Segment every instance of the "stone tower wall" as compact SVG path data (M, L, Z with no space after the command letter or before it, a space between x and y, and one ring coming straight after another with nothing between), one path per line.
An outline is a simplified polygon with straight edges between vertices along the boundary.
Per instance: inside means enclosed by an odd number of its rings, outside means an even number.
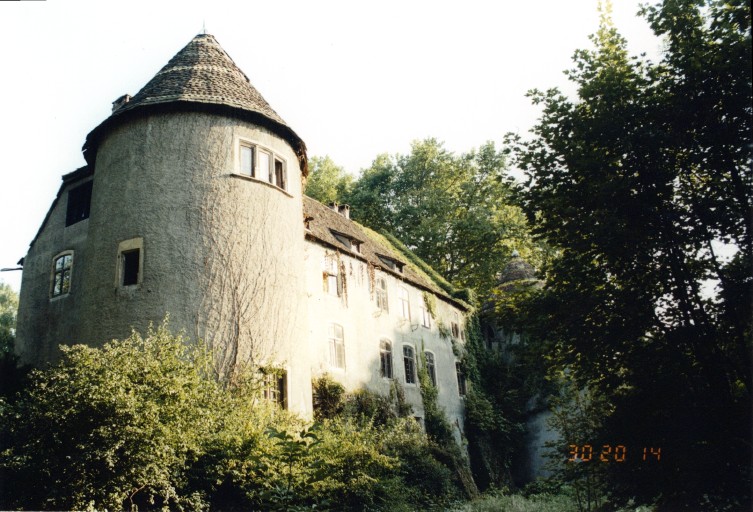
M103 139L97 151L91 209L81 290L73 321L81 326L78 341L97 347L112 337L126 337L133 327L143 332L150 322L158 323L169 313L171 330L181 330L194 339L205 339L215 350L218 371L226 373L238 365L275 363L289 369L288 374L310 384L309 371L292 358L297 341L306 339L303 267L303 242L301 175L296 156L288 144L266 130L232 118L204 113L181 112L146 115L117 126ZM238 143L241 138L273 151L286 162L288 192L269 184L239 175ZM122 286L118 256L124 240L141 244L142 272L138 285Z

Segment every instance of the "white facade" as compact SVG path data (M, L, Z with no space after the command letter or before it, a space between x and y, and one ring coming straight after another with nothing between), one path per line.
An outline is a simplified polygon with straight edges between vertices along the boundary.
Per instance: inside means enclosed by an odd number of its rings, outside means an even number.
M404 388L406 400L412 405L416 418L423 418L423 408L417 375L418 365L426 364L426 353L433 362L439 403L445 410L448 420L458 428L462 428L463 405L456 367L459 358L453 351L452 322L462 326L464 310L383 269L375 268L365 261L351 254L310 241L305 245L305 268L308 299L309 348L313 377L327 374L350 390L364 387L384 395L389 394L393 379ZM330 291L324 275L334 260L339 270L345 269L345 276L338 275L337 279L346 283L345 289ZM433 298L434 315L428 312L425 298L427 294ZM344 358L338 354L340 339L331 335L341 330ZM461 328L454 342L458 348L464 342L459 336ZM384 307L384 290L381 285L386 285L386 311ZM405 348L412 352L412 358L405 355ZM383 363L383 358L390 358L388 366ZM389 343L389 354L382 342Z

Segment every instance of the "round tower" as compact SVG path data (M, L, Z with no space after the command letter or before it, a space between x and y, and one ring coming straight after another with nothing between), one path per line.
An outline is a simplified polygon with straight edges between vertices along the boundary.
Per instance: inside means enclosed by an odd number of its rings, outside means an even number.
M124 96L115 101L112 115L88 135L83 152L94 174L86 249L76 263L83 275L76 314L82 319L78 341L94 345L129 335L132 327L142 331L169 315L171 330L182 330L193 339L203 339L213 347L220 372L229 376L238 365L294 364L295 340L305 339L304 308L302 181L307 174L306 145L273 110L211 35L196 35L135 97Z

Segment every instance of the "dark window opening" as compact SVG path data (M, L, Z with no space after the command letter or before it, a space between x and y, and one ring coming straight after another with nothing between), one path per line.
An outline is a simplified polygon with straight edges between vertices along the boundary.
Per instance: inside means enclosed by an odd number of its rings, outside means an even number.
M426 369L431 381L433 386L435 387L437 386L436 369L434 357L434 354L430 352L425 352L426 364Z
M126 251L122 253L122 263L123 267L122 280L122 285L125 286L138 284L139 276L140 252L139 248L134 250Z
M66 215L66 227L86 219L90 217L90 212L92 188L92 180L68 191L68 199Z
M381 340L380 345L380 374L382 377L389 378L393 378L392 363L392 346L390 342L386 340Z
M275 184L280 188L284 190L285 188L285 179L284 166L282 161L275 159L274 164L275 180Z
M405 376L405 380L406 384L416 384L415 359L413 348L408 346L403 347L404 362Z
M460 364L456 362L456 370L458 385L459 396L466 396L467 390L466 379L464 373Z

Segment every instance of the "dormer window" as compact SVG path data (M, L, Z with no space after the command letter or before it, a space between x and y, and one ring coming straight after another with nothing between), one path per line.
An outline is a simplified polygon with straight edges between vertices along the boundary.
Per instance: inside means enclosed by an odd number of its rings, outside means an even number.
M401 273L403 273L404 263L387 256L377 254L378 257L383 264L388 268L394 271Z
M332 230L330 230L333 236L344 246L349 250L356 253L361 253L360 249L362 242L345 234Z

